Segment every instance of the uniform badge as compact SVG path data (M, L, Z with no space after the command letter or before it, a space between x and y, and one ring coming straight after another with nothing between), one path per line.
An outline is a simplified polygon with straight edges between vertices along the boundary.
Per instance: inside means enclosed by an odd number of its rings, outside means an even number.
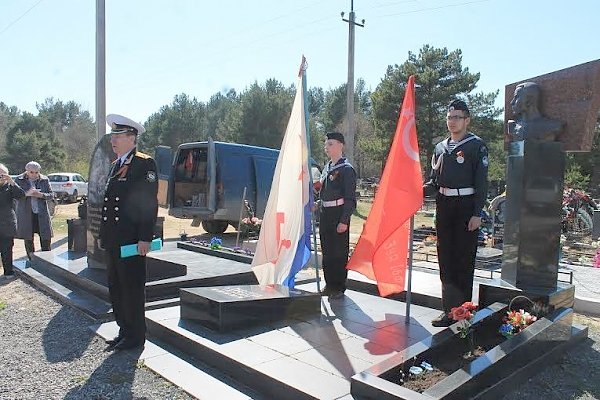
M156 182L156 172L154 171L148 171L146 176L146 180L149 182Z
M464 163L465 160L463 151L462 150L457 152L457 156L456 159L457 163L461 164Z
M485 156L482 158L482 162L483 166L487 167L489 162L488 163L488 158L489 157Z

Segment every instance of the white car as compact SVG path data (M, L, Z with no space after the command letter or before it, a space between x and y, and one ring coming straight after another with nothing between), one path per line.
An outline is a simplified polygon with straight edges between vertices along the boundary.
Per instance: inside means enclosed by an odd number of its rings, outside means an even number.
M50 182L51 189L55 194L56 198L73 202L77 201L78 197L88 196L88 183L80 174L61 172L59 173L52 173L47 175Z

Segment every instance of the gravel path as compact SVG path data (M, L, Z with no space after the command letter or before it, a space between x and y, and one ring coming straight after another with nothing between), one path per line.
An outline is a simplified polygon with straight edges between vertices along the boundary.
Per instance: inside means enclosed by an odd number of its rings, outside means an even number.
M105 343L87 327L95 322L81 313L66 306L62 306L42 293L19 280L7 282L0 282L0 400L16 399L21 400L89 399L93 400L144 399L193 399L189 395L138 363L135 354L128 352L104 353ZM589 326L589 337L584 343L579 345L555 365L548 367L506 396L502 400L585 400L600 399L600 319L576 314L576 322Z
M104 351L105 345L102 339L94 334L88 327L95 322L83 314L66 306L62 306L45 295L19 280L0 282L0 399L36 400L75 399L97 400L112 399L193 399L189 395L138 363L134 353L128 352L108 353Z

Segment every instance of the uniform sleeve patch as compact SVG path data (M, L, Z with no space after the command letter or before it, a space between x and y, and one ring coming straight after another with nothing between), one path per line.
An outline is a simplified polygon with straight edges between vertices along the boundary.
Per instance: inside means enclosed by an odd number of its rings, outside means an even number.
M482 158L482 162L483 166L487 167L489 162L488 163L488 158L489 157L485 156L483 157Z
M157 178L156 173L155 171L148 171L146 175L146 180L149 182L156 182Z

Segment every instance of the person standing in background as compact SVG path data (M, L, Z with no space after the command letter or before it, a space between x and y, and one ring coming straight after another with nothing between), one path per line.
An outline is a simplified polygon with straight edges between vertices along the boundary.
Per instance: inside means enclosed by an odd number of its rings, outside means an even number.
M5 279L14 276L13 267L13 254L14 238L16 234L17 226L17 222L15 210L15 200L25 197L25 193L14 181L10 176L8 169L4 164L0 164L0 250L3 268L3 276Z
M30 260L35 249L34 242L34 233L38 233L42 252L51 250L51 240L53 233L48 206L48 201L55 199L48 179L45 175L41 175L41 167L39 163L31 160L25 167L25 172L15 178L15 182L25 193L25 197L18 200L17 205L17 237L25 240L25 247L27 255Z

